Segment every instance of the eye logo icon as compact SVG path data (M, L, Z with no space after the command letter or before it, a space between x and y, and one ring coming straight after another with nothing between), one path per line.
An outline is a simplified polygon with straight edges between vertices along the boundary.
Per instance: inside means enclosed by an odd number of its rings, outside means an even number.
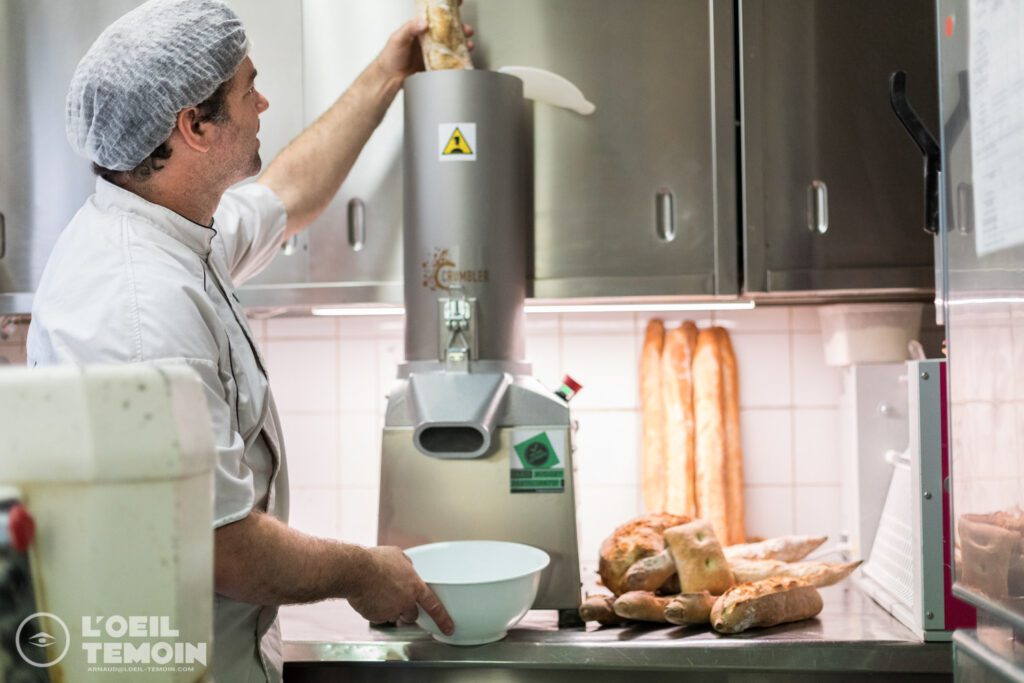
M52 613L40 612L26 617L18 627L15 637L15 643L18 653L25 662L34 667L49 668L61 662L67 654L70 644L70 633L65 622Z
M46 647L56 642L57 639L45 632L39 632L28 639L28 642L39 647Z

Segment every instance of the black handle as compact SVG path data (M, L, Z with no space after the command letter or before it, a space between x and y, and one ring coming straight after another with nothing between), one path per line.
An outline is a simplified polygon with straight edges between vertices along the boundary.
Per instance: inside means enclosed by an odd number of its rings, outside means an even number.
M926 180L925 199L925 219L924 228L926 232L935 235L939 233L939 187L941 168L941 149L935 138L921 120L908 101L906 94L906 72L896 71L890 77L890 102L894 112L921 151L925 158L925 176Z

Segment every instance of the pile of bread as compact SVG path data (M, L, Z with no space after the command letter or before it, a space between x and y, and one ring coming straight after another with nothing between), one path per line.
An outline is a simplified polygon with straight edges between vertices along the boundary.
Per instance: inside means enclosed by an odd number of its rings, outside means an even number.
M816 589L842 581L861 563L834 563L802 561L825 541L825 537L789 536L753 543L734 544L722 547L712 526L703 520L667 513L654 513L637 518L617 528L601 546L599 572L603 585L613 593L588 596L579 610L583 620L610 625L630 620L683 625L710 624L716 631L729 634L815 617L822 609L822 598Z
M1024 512L1017 508L988 514L967 514L959 516L958 525L959 581L995 600L1024 595Z
M459 10L460 0L417 0L417 16L427 19L428 29L420 38L425 67L429 71L459 69L472 69L473 67Z
M718 538L727 546L745 541L743 490L744 482L740 429L738 369L727 330L720 327L701 329L689 321L667 331L662 320L654 319L648 323L640 363L640 388L643 425L642 440L642 486L645 509L701 518L710 524Z

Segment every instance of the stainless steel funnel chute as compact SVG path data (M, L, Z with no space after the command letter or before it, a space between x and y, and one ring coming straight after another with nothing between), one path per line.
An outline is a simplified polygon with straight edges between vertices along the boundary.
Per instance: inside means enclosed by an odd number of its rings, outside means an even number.
M533 378L525 358L524 327L531 176L523 83L516 77L491 71L433 71L413 76L405 84L405 183L404 238L406 323L405 358L389 396L382 446L379 543L406 547L445 540L489 539L513 541L540 547L551 555L534 607L574 611L581 602L570 415L567 403Z

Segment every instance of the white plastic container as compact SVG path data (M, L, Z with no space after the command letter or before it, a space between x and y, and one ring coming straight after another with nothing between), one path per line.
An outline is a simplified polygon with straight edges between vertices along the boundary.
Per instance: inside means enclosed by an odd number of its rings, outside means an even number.
M215 446L202 385L194 372L182 366L121 365L0 370L0 431L5 437L0 453L0 495L20 500L35 522L35 539L29 547L36 613L47 613L47 622L24 620L28 636L38 627L54 640L24 659L46 669L50 680L142 680L154 683L190 683L202 679L209 665L213 633L213 473ZM120 631L124 624L131 624L131 633Z
M421 608L417 624L429 632L438 641L454 645L476 645L502 640L507 634L507 630L521 619L533 604L538 591L541 573L550 563L550 556L542 550L528 545L497 541L456 541L431 544L408 549L406 553L423 580L434 590L452 618L455 628L452 636L445 636Z
M908 359L908 343L918 337L924 305L919 303L884 303L880 304L854 304L823 306L819 308L826 363L831 366L846 366L854 364L900 362Z

